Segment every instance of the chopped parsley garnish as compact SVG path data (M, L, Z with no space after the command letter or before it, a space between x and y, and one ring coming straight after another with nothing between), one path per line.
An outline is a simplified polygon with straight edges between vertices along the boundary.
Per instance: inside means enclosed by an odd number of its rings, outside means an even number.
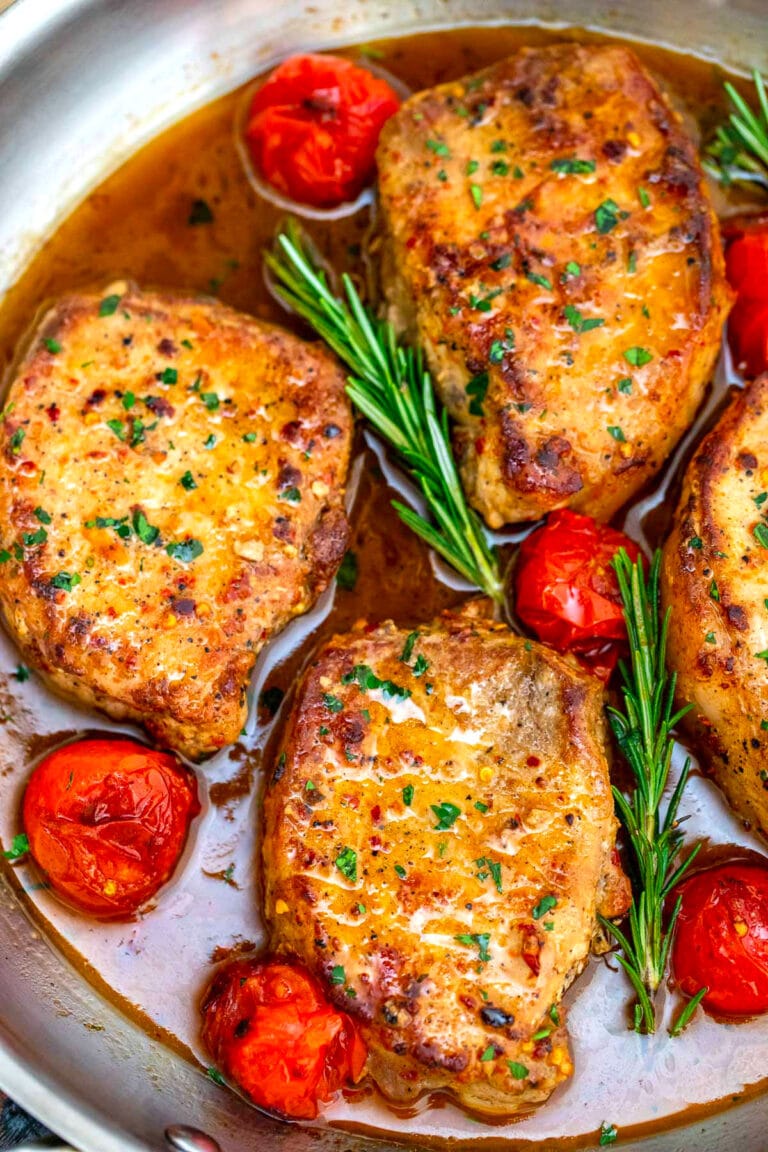
M483 1062L487 1062L496 1058L496 1050L495 1045L490 1043L480 1056L480 1060Z
M63 571L52 577L51 584L54 588L68 592L72 590L72 588L81 583L81 576L77 573L70 573Z
M175 368L167 367L157 377L160 383L167 385L173 385L177 383L178 377L178 373Z
M47 538L47 531L42 527L33 532L27 532L22 535L22 540L25 547L35 547L46 542Z
M514 1079L521 1080L526 1079L529 1073L527 1067L520 1063L512 1060L508 1060L507 1065L511 1074Z
M465 390L470 399L469 406L469 413L476 416L483 417L484 413L483 403L486 397L489 385L489 376L488 372L482 372L471 379L467 384Z
M477 171L479 167L479 161L472 159L467 162L466 168L466 175L472 175Z
M499 159L493 162L491 168L493 175L504 177L509 174L509 164L504 160Z
M122 398L122 405L125 410L128 411L134 407L136 402L135 394L131 391L127 391Z
M476 801L474 805L475 809L484 814L488 811L489 806L481 801Z
M255 432L248 432L243 435L242 440L247 443L252 443L256 441L257 437Z
M216 446L217 440L215 434L211 433L207 438L204 443L203 447L209 450Z
M701 550L703 546L702 538L698 536L694 536L689 539L688 543L690 548L697 550Z
M490 267L495 271L501 271L511 266L512 259L510 253L506 252L503 253L496 259L491 262Z
M756 658L764 660L768 663L768 649L755 653Z
M351 591L355 588L358 577L358 561L356 553L348 549L345 553L336 575L336 582L339 587L347 591Z
M54 355L61 351L62 346L59 341L52 338L45 338L43 342L47 350Z
M10 438L10 446L12 454L15 455L19 454L23 442L26 435L25 429L18 427L14 432Z
M651 362L653 358L652 354L644 347L634 346L624 350L623 355L626 361L634 367L641 367Z
M490 938L490 933L477 934L463 934L454 936L456 941L470 947L477 947L479 951L479 958L482 964L488 962L491 958L489 950Z
M438 820L435 830L446 830L452 827L461 813L461 809L450 802L442 802L436 805L431 805L431 808Z
M753 528L753 534L758 543L764 548L768 549L768 526L764 523L760 522Z
M179 482L184 489L188 491L195 490L198 486L190 470L187 470L181 477Z
M226 1087L226 1083L220 1072L213 1066L206 1067L206 1074L213 1082L222 1087Z
M407 874L405 868L399 864L394 865L394 871L400 879L405 879Z
M599 1139L599 1147L607 1146L614 1143L618 1137L618 1131L615 1125L604 1122L601 1127Z
M490 149L491 153L495 153L506 152L508 147L507 142L502 139L497 139L491 143Z
M51 515L40 506L37 506L34 510L34 514L40 523L47 525L51 524L52 520Z
M183 563L189 563L201 555L204 550L202 543L198 540L193 538L187 538L182 541L172 542L166 545L166 552L171 558Z
M406 699L412 695L410 690L396 684L390 680L381 680L368 665L358 664L353 667L351 671L344 673L341 678L342 684L347 685L356 683L362 692L380 689L385 697Z
M10 861L16 861L29 852L29 843L27 835L23 832L14 836L12 841L11 848L4 851L3 856Z
M551 162L550 166L551 170L559 174L587 174L596 171L596 165L595 161L576 158L557 158Z
M483 200L483 191L481 186L475 183L470 183L470 191L475 208L478 209L481 207Z
M650 204L650 197L646 189L642 187L638 187L638 197L642 207L644 208L648 208Z
M125 442L126 438L126 430L124 422L118 419L111 419L107 421L107 425L110 429L117 437L121 442Z
M343 703L337 696L327 693L323 694L323 703L328 710L333 713L340 713L343 709Z
M450 157L450 149L443 141L427 140L426 147L436 155L447 157Z
M631 394L632 390L632 377L623 377L618 382L617 388L620 393L625 394Z
M581 274L581 267L576 261L568 261L565 266L565 272L568 276L577 277Z
M505 331L505 340L497 339L492 341L489 351L489 359L492 364L498 364L502 363L506 353L512 351L515 345L515 339L513 330L508 327Z
M551 281L545 276L531 272L526 272L526 279L538 286L550 290L552 289Z
M490 292L485 297L481 297L474 294L470 293L469 300L470 307L475 310L485 313L491 311L491 303L494 298L501 294L502 288L497 288Z
M413 653L414 648L419 636L419 631L413 631L408 634L401 654L399 658L400 662L409 664Z
M414 796L414 785L406 785L402 791L402 799L405 806L409 807L412 803Z
M155 543L160 533L159 528L151 525L143 511L138 509L134 511L132 522L134 531L141 542L147 545L151 545ZM202 545L199 550L202 551Z
M212 223L214 219L213 213L208 203L203 199L198 198L193 200L190 210L187 222L189 226L197 226Z
M427 672L430 666L429 662L421 653L417 657L415 662L412 667L412 672L415 677L419 678Z
M538 920L547 913L557 906L557 901L556 896L550 895L544 896L532 910L532 915L534 920Z
M121 299L120 295L117 294L102 298L99 308L99 317L105 317L112 316L117 310Z
M622 429L618 426L608 426L607 430L614 440L618 442L626 442L626 439Z
M710 584L709 590L709 594L712 599L716 602L720 602L720 595L718 587L715 579L713 578Z
M354 883L357 879L357 855L356 851L349 847L345 847L336 858L335 863L337 869L349 880Z
M23 683L29 680L31 675L30 669L26 666L22 664L18 664L16 670L12 675L19 683Z
M205 393L200 393L200 398L203 402L209 411L214 411L218 409L220 405L220 400L218 394L214 392L207 392Z
M619 207L613 199L608 198L601 203L595 211L594 217L598 232L603 235L607 234L615 228L618 223L620 218L626 218L628 213L620 211Z
M346 982L346 977L345 970L342 965L337 965L332 968L330 976L330 983L333 985L344 985Z
M716 637L714 632L708 632L705 636L705 642L711 644L716 644Z
M292 486L279 493L279 498L280 500L295 504L301 502L302 498L301 492L298 487Z
M602 318L585 318L581 312L571 304L565 306L564 311L565 318L573 329L578 333L586 332L604 325L606 321Z
M484 857L476 860L478 868L477 878L483 882L490 875L498 892L502 894L502 867L499 862L493 861L490 858Z
M629 253L627 265L627 269L628 273L632 274L636 274L637 264L637 252L633 250Z

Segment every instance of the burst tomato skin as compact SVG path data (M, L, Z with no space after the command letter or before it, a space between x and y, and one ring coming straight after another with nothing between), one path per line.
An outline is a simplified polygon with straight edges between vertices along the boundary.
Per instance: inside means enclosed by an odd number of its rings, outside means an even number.
M399 99L388 84L365 69L339 57L311 54L293 56L277 67L253 97L245 135L252 162L266 181L293 200L324 209L354 199L373 178L376 146L383 123L398 109Z
M183 849L190 821L200 810L194 777L174 756L147 748L129 739L85 739L68 744L45 757L33 771L25 791L22 816L32 856L60 897L81 910L100 917L122 917L132 915L169 879Z
M530 534L521 545L515 572L515 610L518 617L539 639L560 651L576 653L603 679L608 679L626 639L626 631L617 579L610 563L620 547L624 547L634 561L639 555L639 548L629 537L584 515L566 509L550 513L545 524Z
M234 961L217 973L202 1002L204 1043L220 1068L262 1108L292 1119L312 1119L317 1116L320 1102L327 1102L344 1083L357 1081L362 1074L368 1053L352 1020L326 1001L316 981L302 968L290 961L257 959Z
M724 237L731 240L726 250L726 269L729 282L736 292L736 300L728 321L728 338L736 367L743 365L746 375L752 379L768 369L768 220L764 215L752 219L732 222L724 227Z
M706 1010L723 1016L754 1016L768 1011L768 860L765 866L749 862L725 863L695 874L683 882L677 891L683 897L672 950L672 974L681 991L691 997L703 987L710 989L701 1001Z

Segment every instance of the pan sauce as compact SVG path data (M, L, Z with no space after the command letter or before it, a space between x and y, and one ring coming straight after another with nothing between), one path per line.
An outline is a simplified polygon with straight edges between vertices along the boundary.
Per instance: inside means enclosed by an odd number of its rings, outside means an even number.
M153 1032L207 1065L199 1043L198 999L215 962L262 943L255 864L261 770L290 701L290 689L310 653L326 636L365 616L413 626L465 596L459 585L438 579L425 548L396 521L382 469L397 483L397 472L361 438L349 487L353 540L361 572L354 592L330 589L311 613L290 625L259 660L253 684L254 698L273 685L289 693L273 724L265 707L253 708L245 737L198 770L204 806L174 880L159 895L156 908L136 922L106 925L86 920L51 898L32 867L22 862L12 873L31 913L85 975ZM192 116L153 142L92 193L47 243L0 309L0 370L8 368L38 307L71 288L97 288L126 275L141 284L196 289L264 318L287 321L263 286L259 256L281 213L256 197L242 170L231 127L243 94L234 93ZM627 1030L628 985L609 960L593 962L567 996L576 1072L572 1081L535 1114L514 1124L485 1126L448 1105L395 1114L369 1088L351 1094L326 1115L334 1124L428 1138L451 1137L510 1147L538 1139L591 1144L603 1122L616 1124L624 1136L631 1127L683 1121L759 1089L765 1071L766 1021L721 1025L700 1014L681 1039L639 1037ZM0 836L7 845L18 830L19 802L32 760L77 732L137 731L66 704L49 695L34 677L20 684L11 675L19 660L8 640L0 635ZM546 32L530 28L443 32L382 44L381 64L416 89L462 74L526 44L548 39ZM704 130L721 109L721 73L709 64L646 48L640 53ZM760 851L766 848L729 813L714 786L697 774L691 781L685 805L688 839ZM632 535L652 545L662 536L676 501L676 471L686 452L683 445L660 483L629 511L625 521ZM339 222L310 224L315 241L337 266L362 271L359 257L368 223L367 210ZM724 366L691 442L720 402L729 379ZM211 225L188 225L193 200L205 199L215 214ZM681 1007L675 995L664 1003L666 1021Z

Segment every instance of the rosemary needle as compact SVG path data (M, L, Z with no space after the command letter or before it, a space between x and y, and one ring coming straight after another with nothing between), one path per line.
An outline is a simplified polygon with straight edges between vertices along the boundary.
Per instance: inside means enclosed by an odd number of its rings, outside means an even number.
M277 238L273 250L265 253L265 260L281 300L299 314L338 355L350 372L347 395L385 441L395 450L424 495L432 522L397 501L392 502L401 519L447 561L457 572L492 598L497 605L504 605L504 592L497 557L476 514L467 505L451 450L447 412L438 410L431 378L424 366L421 352L400 344L391 324L378 319L363 305L349 275L342 276L343 296L334 295L323 268L318 266L296 223L291 220Z
M717 128L714 138L707 147L703 163L707 171L725 185L735 182L757 182L768 190L768 95L763 79L755 69L753 76L757 99L758 110L754 111L730 83L725 83L724 88L734 108L726 122Z
M687 758L675 787L665 807L664 796L669 777L673 744L672 729L690 709L689 705L673 713L676 677L665 668L669 609L661 621L659 613L659 578L661 555L657 550L646 578L642 557L633 563L623 548L614 559L627 628L630 651L629 663L621 661L623 708L608 708L609 722L633 774L635 786L628 798L616 787L612 788L619 815L628 833L634 866L634 894L626 931L601 917L601 921L622 947L617 958L637 993L633 1025L638 1032L654 1033L656 1026L654 997L663 978L680 904L679 896L668 918L665 913L667 898L689 868L698 851L698 845L681 861L683 838L677 819L680 801L689 773L691 759Z

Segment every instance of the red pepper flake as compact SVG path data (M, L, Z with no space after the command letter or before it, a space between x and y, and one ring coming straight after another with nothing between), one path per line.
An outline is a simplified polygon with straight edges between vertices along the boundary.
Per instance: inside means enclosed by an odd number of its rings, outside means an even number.
M46 410L46 414L51 421L51 422L56 423L60 417L60 409L58 405L53 402Z

